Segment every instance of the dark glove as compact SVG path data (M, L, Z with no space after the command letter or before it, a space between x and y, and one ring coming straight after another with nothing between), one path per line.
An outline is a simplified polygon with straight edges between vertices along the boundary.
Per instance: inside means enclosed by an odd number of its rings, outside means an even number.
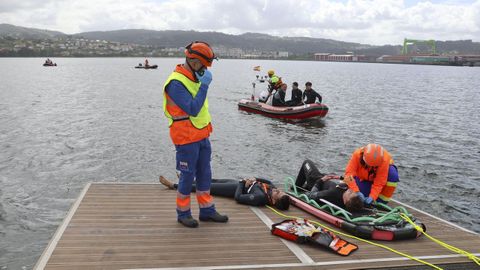
M207 85L208 87L212 80L212 73L208 70L204 70L203 74L201 75L197 72L195 72L197 78L201 83Z
M370 206L373 202L373 198L369 197L367 197L364 202L364 203L366 206Z
M356 192L356 193L360 198L363 203L364 203L366 199L365 198L365 197L362 192Z

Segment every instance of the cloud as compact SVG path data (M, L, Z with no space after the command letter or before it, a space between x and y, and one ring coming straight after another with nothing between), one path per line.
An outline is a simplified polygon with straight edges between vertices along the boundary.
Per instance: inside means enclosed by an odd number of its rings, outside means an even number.
M364 0L335 1L331 0L279 0L275 1L263 0L219 0L203 1L185 0L181 1L169 0L132 0L128 1L110 0L47 0L43 1L31 0L2 0L0 4L0 22L23 26L62 31L68 33L75 33L87 31L139 28L158 30L181 30L220 31L235 34L247 32L257 32L283 36L301 36L336 39L346 41L373 44L400 44L404 38L451 40L456 39L470 39L480 41L480 0L472 1L454 1L432 2L428 1Z

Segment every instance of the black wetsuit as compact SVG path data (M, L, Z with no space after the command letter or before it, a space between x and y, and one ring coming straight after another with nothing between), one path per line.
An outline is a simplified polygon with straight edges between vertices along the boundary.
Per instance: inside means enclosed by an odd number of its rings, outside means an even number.
M317 102L321 103L322 102L322 98L320 94L318 94L315 90L311 89L312 90L306 90L303 92L302 101L303 99L305 104L310 104L315 103L317 97L319 101ZM306 96L306 101L305 99Z
M340 207L345 208L345 205L343 201L343 193L349 188L346 184L342 182L333 180L325 181L325 182L320 179L325 175L320 173L317 167L312 161L307 159L302 165L296 180L296 186L301 188L310 192L307 192L309 198L321 203L320 199L326 200Z
M215 196L219 196L233 198L239 203L248 205L257 206L263 206L268 204L268 197L271 196L271 189L276 187L271 181L263 179L257 178L256 177L256 181L268 184L269 187L266 193L259 183L255 183L252 187L246 188L245 185L245 181L241 181L230 179L213 179L210 188L210 194ZM192 192L195 192L195 183L192 187Z
M280 90L276 90L278 91L274 94L272 102L272 106L287 106L286 102L285 101L285 95L286 95L285 91Z
M292 90L291 100L286 103L290 106L298 106L302 104L302 92L299 88Z

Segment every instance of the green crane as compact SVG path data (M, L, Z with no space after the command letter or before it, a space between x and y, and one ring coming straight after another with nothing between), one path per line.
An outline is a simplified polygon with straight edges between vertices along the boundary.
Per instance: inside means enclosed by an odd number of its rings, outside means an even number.
M405 38L404 41L402 51L403 56L408 54L408 45L425 44L431 46L433 55L434 54L436 54L436 45L435 40L417 40L409 39Z

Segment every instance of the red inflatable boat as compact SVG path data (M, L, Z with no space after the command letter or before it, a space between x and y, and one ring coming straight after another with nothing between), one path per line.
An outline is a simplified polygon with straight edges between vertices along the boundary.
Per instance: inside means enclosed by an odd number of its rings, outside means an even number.
M318 117L320 118L325 117L328 112L328 107L324 104L319 104L317 103L291 107L276 107L255 101L250 100L246 99L243 99L238 102L239 109L248 112L261 114L271 118L292 119L305 119L314 117Z

